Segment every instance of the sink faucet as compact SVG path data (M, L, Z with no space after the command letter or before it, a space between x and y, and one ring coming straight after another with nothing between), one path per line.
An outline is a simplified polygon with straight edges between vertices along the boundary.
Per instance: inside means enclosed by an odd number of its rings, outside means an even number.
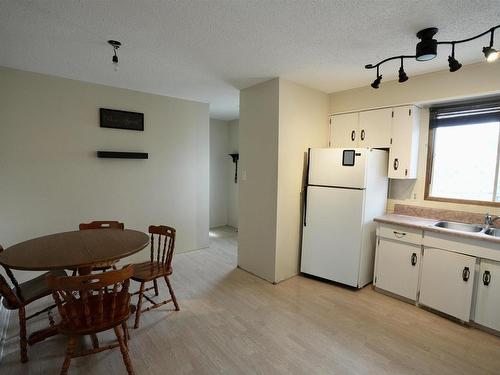
M485 225L488 227L492 226L495 221L499 219L500 219L500 216L493 216L488 213L485 216Z

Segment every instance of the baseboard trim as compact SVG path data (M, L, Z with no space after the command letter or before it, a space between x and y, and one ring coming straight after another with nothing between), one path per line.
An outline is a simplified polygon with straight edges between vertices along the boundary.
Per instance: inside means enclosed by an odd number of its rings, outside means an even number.
M6 342L7 337L7 333L11 312L11 311L6 309L3 305L2 301L2 297L0 297L0 365L2 362L3 355L4 351L4 347Z

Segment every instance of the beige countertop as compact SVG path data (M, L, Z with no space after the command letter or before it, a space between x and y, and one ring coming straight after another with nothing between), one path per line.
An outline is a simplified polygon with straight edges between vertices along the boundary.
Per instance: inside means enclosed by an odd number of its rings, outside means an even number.
M383 216L375 218L374 221L380 223L403 226L423 230L429 232L433 232L465 238L489 242L490 243L500 244L500 237L496 237L484 234L483 232L477 233L464 232L432 226L440 220L396 214L388 214Z

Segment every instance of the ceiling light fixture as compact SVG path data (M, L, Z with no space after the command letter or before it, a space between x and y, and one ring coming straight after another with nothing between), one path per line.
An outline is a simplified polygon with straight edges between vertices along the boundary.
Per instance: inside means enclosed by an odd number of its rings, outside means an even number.
M121 47L121 42L114 40L108 40L108 44L110 44L113 48L114 56L113 54L112 61L113 67L115 71L118 71L118 66L119 62L117 54L117 50Z
M496 29L500 28L500 24L484 32L472 37L466 39L453 41L437 41L434 37L439 29L435 27L427 28L419 31L416 35L420 41L417 43L415 55L402 55L390 57L383 60L376 64L369 64L365 65L365 69L377 69L377 77L371 85L375 89L379 88L379 85L382 78L379 74L379 67L386 62L397 59L401 59L401 65L399 71L399 82L404 82L409 79L404 70L403 65L403 59L414 59L418 61L428 61L434 59L437 55L437 49L438 45L445 44L452 46L451 54L448 58L449 68L450 72L456 72L463 66L455 58L455 44L459 44L472 41L490 33L490 42L489 46L483 48L483 52L487 61L492 62L496 60L500 57L500 52L493 48L494 33Z

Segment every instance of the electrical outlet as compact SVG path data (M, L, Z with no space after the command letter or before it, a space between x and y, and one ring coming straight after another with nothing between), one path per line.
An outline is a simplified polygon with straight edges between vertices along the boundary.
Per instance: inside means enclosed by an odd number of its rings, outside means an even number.
M417 198L417 194L415 193L413 193L413 199L416 200Z
M241 179L242 181L246 181L247 179L247 174L246 170L243 170L241 174Z

